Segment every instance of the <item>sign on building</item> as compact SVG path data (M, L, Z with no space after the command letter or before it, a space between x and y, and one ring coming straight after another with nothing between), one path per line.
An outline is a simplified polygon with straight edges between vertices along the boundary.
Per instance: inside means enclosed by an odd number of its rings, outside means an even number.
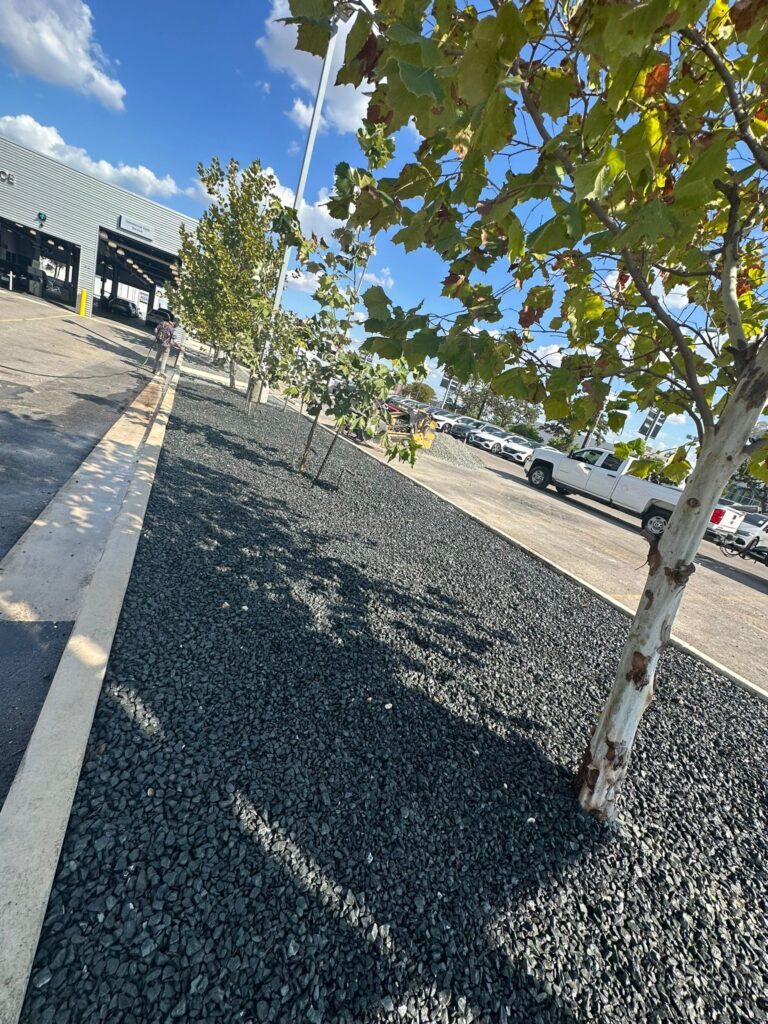
M143 224L121 214L118 218L118 225L119 229L130 233L147 240L152 240L154 233L151 226Z
M13 186L15 183L15 176L13 172L8 171L4 169L0 169L0 183L7 184Z

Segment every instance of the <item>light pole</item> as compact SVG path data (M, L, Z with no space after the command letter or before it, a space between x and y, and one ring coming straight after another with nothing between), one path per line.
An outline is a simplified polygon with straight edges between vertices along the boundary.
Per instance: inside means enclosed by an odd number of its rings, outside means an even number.
M320 124L323 104L330 76L338 32L339 24L348 21L354 12L353 5L345 0L335 3L330 25L330 34L324 58L308 132L293 207L299 216L316 138ZM277 283L274 297L272 318L273 322L280 308L288 270L293 252L293 246L287 246ZM267 338L261 352L260 363L260 384L258 402L267 402L269 389L263 378L263 372L270 346L270 339Z

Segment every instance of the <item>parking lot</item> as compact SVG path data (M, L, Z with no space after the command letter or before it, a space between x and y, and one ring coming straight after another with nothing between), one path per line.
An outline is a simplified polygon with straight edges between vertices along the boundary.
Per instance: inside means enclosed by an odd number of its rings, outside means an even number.
M538 492L527 483L522 467L478 449L474 449L486 468L473 470L452 466L438 459L422 456L413 467L397 467L403 472L514 539L634 611L639 602L647 572L646 561L648 547L640 532L639 520L621 512L576 496L561 497L552 488ZM767 691L766 670L768 663L768 568L722 555L714 544L704 540L675 625L674 635Z

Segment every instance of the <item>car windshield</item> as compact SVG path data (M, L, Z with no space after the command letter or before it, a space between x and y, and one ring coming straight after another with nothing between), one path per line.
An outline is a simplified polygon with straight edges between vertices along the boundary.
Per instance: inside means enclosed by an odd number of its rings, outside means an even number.
M508 439L509 442L526 447L532 448L535 446L533 442L519 435L511 435Z
M768 524L768 515L751 513L747 515L746 514L744 522L750 525L761 528Z
M498 437L506 437L508 436L506 432L494 426L485 426L485 432Z

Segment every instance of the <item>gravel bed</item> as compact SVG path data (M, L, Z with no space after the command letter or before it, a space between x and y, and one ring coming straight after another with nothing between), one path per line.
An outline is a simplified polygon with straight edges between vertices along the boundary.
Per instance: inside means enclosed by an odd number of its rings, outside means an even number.
M578 812L570 778L606 690L626 626L624 616L412 483L344 443L332 457L331 480L346 468L341 488L310 486L287 468L298 419L270 405L249 422L223 388L185 382L178 396L102 693L22 1017L25 1024L152 1024L172 1021L489 1024L765 1021L768 1011L767 706L677 651L664 656L658 696L643 722L618 828L606 829Z
M419 456L434 457L456 466L473 469L480 469L485 468L485 464L472 447L443 432L438 432L431 447L422 451Z

